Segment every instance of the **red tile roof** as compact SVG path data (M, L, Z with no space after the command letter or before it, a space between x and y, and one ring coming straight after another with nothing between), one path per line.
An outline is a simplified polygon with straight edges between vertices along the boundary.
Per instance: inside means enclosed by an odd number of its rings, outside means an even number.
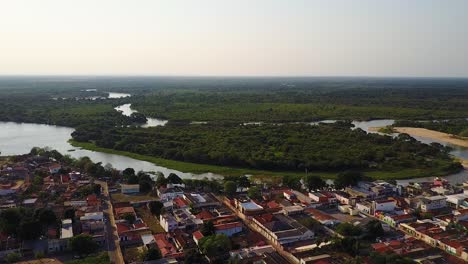
M197 240L199 240L205 236L199 231L197 231L193 233L193 237Z
M186 200L181 197L176 197L173 201L179 208L184 207L189 205L189 204Z
M239 222L234 222L230 223L216 225L214 226L215 230L226 230L228 229L242 227L242 224Z
M206 220L213 219L214 217L210 212L206 210L203 210L198 214L196 216L197 219Z

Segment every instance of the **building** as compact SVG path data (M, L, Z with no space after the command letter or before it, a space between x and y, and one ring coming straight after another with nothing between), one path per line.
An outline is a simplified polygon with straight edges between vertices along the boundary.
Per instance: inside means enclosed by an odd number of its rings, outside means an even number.
M291 201L296 199L297 198L295 193L289 190L287 190L283 192L283 196L288 200Z
M290 244L294 242L310 239L314 238L314 233L310 230L305 227L295 220L286 216L276 213L278 214L266 214L255 216L253 219L253 223L257 226L259 231L262 235L273 243L277 245L282 246Z
M468 195L463 193L458 194L448 195L446 196L447 200L447 205L452 208L457 209L464 204L465 200L468 199Z
M375 214L375 212L391 212L395 211L396 203L396 201L394 200L377 200L372 202L373 211L372 214Z
M140 192L140 188L139 184L121 184L121 193L124 194L136 194Z
M235 234L242 232L243 228L242 227L242 223L237 221L237 222L226 223L222 224L214 225L216 235L217 234L223 234L229 237L230 237Z
M61 165L59 164L53 164L48 167L49 171L49 173L54 174L59 173L59 172L61 169Z
M243 214L250 215L257 214L263 212L264 208L253 201L249 200L236 200L236 206Z
M160 199L160 200L164 201L168 200L172 200L177 197L183 197L184 195L184 193L182 189L178 188L164 188L162 187L157 190L157 192Z
M72 219L64 219L63 218L62 223L60 238L63 239L67 239L73 237Z
M435 210L441 209L446 207L446 204L447 198L444 196L437 195L439 196L434 196L421 198L421 211L424 212L429 212Z
M193 239L198 246L199 241L205 236L199 231L195 231L193 234Z
M179 227L179 223L176 221L175 217L169 214L161 214L160 217L160 223L162 227L166 232L170 232L178 228Z
M188 202L192 208L214 208L219 206L222 204L210 193L185 193L183 196L184 199L188 201Z

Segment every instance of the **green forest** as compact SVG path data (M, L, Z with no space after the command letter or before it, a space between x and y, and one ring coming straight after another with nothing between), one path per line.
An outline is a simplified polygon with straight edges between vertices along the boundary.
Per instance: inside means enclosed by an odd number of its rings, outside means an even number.
M75 140L81 142L91 142L100 147L187 162L278 171L325 171L341 171L349 169L394 171L405 168L424 169L442 168L446 173L460 170L460 164L452 161L448 154L449 149L439 144L426 145L404 134L396 138L374 134L368 134L360 129L352 130L349 122L339 122L335 124L307 125L303 124L271 125L174 125L150 128L108 128L89 126L79 127L72 135Z
M399 119L414 125L423 125L436 130L462 135L466 134L466 121L460 121L468 116L468 79L426 79L422 78L404 79L364 78L251 78L101 77L1 77L0 82L0 121L26 122L66 126L76 128L72 138L77 142L91 144L96 147L154 158L181 162L267 171L296 172L312 171L335 172L351 169L405 174L404 170L412 170L414 175L425 176L436 173L441 175L460 170L460 165L452 161L446 148L439 145L424 145L405 135L395 138L365 133L358 129L352 131L350 121L341 121L334 124L311 126L306 123L325 119L344 120ZM144 116L168 119L169 123L165 127L143 128L138 127L147 120ZM140 113L128 117L114 110L116 106L129 103ZM107 92L130 92L131 98L107 99ZM414 120L455 120L451 121L419 123ZM259 122L263 125L246 125L251 122Z

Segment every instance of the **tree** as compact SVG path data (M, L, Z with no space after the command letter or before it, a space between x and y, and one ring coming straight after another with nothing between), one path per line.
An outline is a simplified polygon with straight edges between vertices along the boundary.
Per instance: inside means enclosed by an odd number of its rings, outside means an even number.
M361 230L359 227L355 226L352 224L347 222L343 222L338 225L336 229L336 232L344 236L357 236L361 234Z
M226 235L222 234L218 234L216 235L206 236L202 238L199 242L199 246L202 252L203 253L207 255L208 257L216 259L223 259L227 256L229 251L231 248L231 244L229 239Z
M35 215L36 213L36 217L43 226L48 226L57 222L57 218L55 214L51 209L47 208L43 208L41 209L36 210Z
M372 238L383 236L385 234L384 230L380 221L374 219L374 220L369 221L365 226L366 231L368 236Z
M148 261L160 259L162 257L161 253L159 249L155 247L152 247L147 250L143 252L143 256L142 257L143 261Z
M402 257L398 255L393 253L390 254L373 252L370 255L370 259L371 263L378 264L410 264L417 263L411 259Z
M168 182L174 184L182 184L183 182L183 181L179 176L174 173L170 173L167 179Z
M262 195L261 193L261 189L260 188L256 186L253 186L249 188L248 193L247 193L249 198L254 199L256 200L261 199Z
M153 201L149 202L148 206L152 214L155 215L159 217L163 211L164 206L162 202L158 201Z
M346 171L348 172L339 173L334 181L335 188L338 189L343 189L346 187L351 186L355 186L361 180L363 176L362 173L353 171Z
M41 228L39 227L41 226L40 222L34 219L30 219L28 216L28 219L23 219L19 225L19 232L18 234L22 239L27 240L33 240L40 237L42 232Z
M75 217L75 209L73 208L69 208L65 210L64 213L64 218L67 219L74 219Z
M224 184L224 190L227 195L234 195L236 193L237 189L237 184L233 181L226 181Z
M126 213L121 217L125 220L131 224L133 224L136 219L135 215L132 213Z
M157 174L156 182L155 183L157 187L160 187L167 184L167 180L161 172L157 172L156 174Z
M301 186L300 179L299 177L289 176L283 176L282 181L283 186L285 186L289 188L297 190L300 189Z
M239 187L245 188L249 188L251 184L249 178L247 176L243 175L238 178L238 183Z
M70 244L70 248L80 256L86 256L94 252L99 248L97 243L94 241L90 235L82 234L70 238L69 242Z
M123 170L122 173L124 177L127 176L135 175L135 170L132 168L127 168Z
M321 189L325 187L326 186L326 182L319 176L313 175L307 175L304 180L305 184L309 191L311 191Z
M17 233L17 228L23 217L23 213L21 209L17 208L9 208L11 209L6 209L1 211L0 214L0 231L1 231L9 235L16 235Z
M17 253L16 253L12 252L14 253L10 253L6 256L5 260L9 263L15 263L20 261L20 255Z
M205 236L209 236L215 234L215 230L214 225L212 221L208 221L204 223L200 231Z
M187 249L189 250L184 250L184 264L195 264L204 263L204 260L202 255L195 249Z

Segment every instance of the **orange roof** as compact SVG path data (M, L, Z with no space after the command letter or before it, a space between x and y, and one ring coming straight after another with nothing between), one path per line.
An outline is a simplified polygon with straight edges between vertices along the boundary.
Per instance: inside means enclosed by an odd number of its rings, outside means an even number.
M197 240L199 240L205 236L199 231L197 231L193 233L193 237Z
M186 200L181 197L177 197L172 201L179 207L184 207L189 205L189 204Z
M242 227L242 224L239 222L234 222L230 223L216 225L214 226L215 230L224 230L233 228Z
M132 207L123 207L119 208L115 208L115 212L117 216L120 216L124 214L129 213L136 214L134 208Z
M214 218L214 217L210 212L206 210L203 210L198 214L196 216L197 219L206 220Z
M130 227L124 224L120 223L116 223L117 230L118 234L121 234L122 233L130 230Z

